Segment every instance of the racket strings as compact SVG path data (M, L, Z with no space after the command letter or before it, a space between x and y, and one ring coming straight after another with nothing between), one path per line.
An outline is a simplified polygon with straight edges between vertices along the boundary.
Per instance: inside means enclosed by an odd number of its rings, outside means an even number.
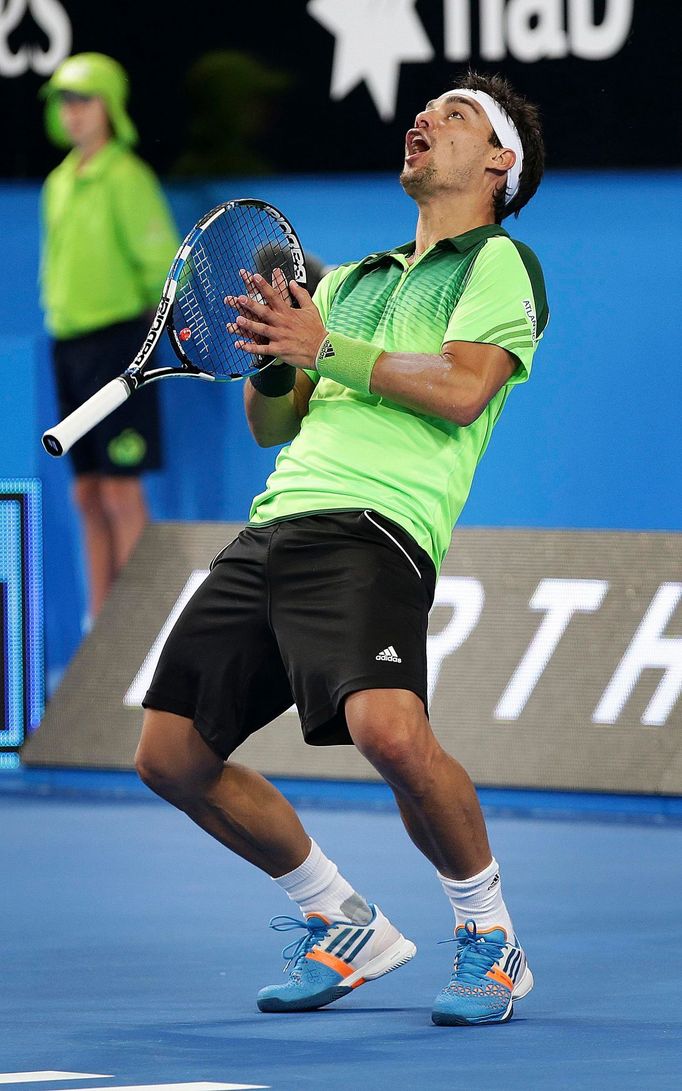
M247 290L239 269L262 274L271 284L275 269L282 269L286 283L294 277L294 265L285 229L265 208L244 204L234 204L211 222L196 241L180 274L174 306L173 321L181 341L183 351L192 364L218 378L235 378L250 374L257 369L259 361L235 348L234 343L239 337L227 331L226 325L235 319L236 313L224 303L225 296L245 294ZM288 300L288 294L285 289L281 294Z

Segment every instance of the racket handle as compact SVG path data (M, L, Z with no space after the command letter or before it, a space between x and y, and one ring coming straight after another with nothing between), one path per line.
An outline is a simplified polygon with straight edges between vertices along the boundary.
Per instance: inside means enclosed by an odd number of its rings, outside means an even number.
M125 401L130 396L131 390L124 379L116 378L106 385L62 421L43 434L42 443L45 450L54 457L59 457L64 454L80 439Z

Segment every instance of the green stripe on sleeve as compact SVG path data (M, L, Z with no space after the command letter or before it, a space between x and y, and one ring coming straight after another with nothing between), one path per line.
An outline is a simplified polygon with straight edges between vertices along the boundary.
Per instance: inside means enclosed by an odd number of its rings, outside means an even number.
M510 350L520 348L532 349L533 345L532 341L528 339L522 339L524 340L511 341L502 343L500 347Z
M503 323L490 329L480 336L477 340L484 341L492 336L504 332L515 332L528 328L528 323L526 319L520 319L512 322Z

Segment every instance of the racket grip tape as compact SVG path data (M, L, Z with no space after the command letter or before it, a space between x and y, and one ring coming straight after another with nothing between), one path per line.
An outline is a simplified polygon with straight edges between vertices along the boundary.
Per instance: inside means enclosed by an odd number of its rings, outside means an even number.
M47 453L56 458L64 454L80 439L130 397L131 390L123 378L116 378L106 385L62 421L44 433L42 437L42 444Z

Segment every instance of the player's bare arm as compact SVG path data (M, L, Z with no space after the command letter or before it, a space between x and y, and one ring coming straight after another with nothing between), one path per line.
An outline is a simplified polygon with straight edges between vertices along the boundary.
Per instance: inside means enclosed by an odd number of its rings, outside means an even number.
M372 370L371 391L407 407L464 426L473 422L512 375L517 364L513 356L497 345L465 342L447 342L440 354L382 353ZM246 352L262 352L266 342L269 352L298 368L315 369L318 351L327 333L310 295L292 280L289 289L298 306L292 309L264 278L254 274L253 282L264 303L251 296L229 297L239 314L235 322L228 325L229 331L250 334L252 341L237 341L235 346ZM256 392L248 394L247 415L257 442L262 442L253 426L248 405L258 402L257 409L262 415L257 422L267 435L270 420L276 437L261 445L284 442L296 434L307 405L302 388L298 398L306 404L296 420L294 401L261 398ZM314 386L308 379L307 399ZM273 407L261 404L266 401L277 403ZM296 430L286 435L288 425L292 428ZM280 410L282 428L278 427Z
M304 371L298 370L296 377L296 381L293 389L281 397L265 397L250 383L244 384L244 407L249 428L257 444L262 447L276 446L290 441L297 435L300 429L301 421L308 411L308 404L315 387Z
M441 355L384 353L377 359L372 372L370 388L372 392L420 413L426 413L461 426L469 425L478 418L493 397L506 383L516 369L517 362L513 356L498 346L491 344L450 341L444 344Z
M247 420L251 433L260 447L275 446L290 441L298 434L302 418L306 415L310 398L314 389L314 384L302 370L298 370L293 388L280 396L265 396L251 383L246 383L244 389L244 405ZM254 319L258 317L256 294L263 300L267 292L273 315L291 310L290 300L291 295L287 288L285 278L279 269L273 274L273 287L260 275L252 275L244 271L241 276L250 295L226 295L225 304L240 316ZM225 324L229 333L239 333L242 328L239 319ZM258 344L258 352L262 353L267 340L253 332L254 342ZM280 367L279 362L272 367Z

